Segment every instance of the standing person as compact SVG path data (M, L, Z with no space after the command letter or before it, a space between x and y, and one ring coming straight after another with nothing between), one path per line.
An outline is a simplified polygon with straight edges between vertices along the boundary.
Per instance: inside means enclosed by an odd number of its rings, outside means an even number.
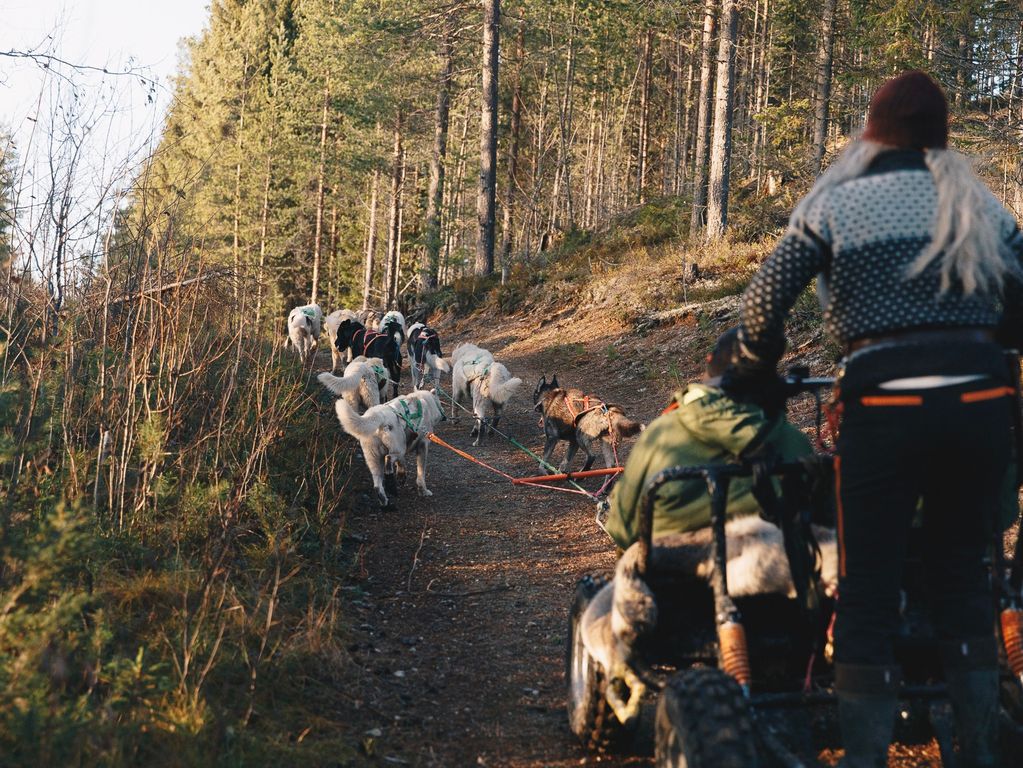
M784 320L800 293L817 274L827 332L846 350L845 367L839 390L844 416L835 460L839 500L840 582L835 633L836 687L847 768L885 766L893 728L899 675L892 645L899 621L899 591L911 522L920 500L923 504L923 534L929 594L954 711L962 767L997 766L998 675L992 590L987 565L994 523L1011 457L1012 383L1002 346L1017 346L1023 336L1022 238L1014 218L979 180L964 157L947 149L948 107L942 89L924 72L909 71L883 84L871 100L866 128L796 207L785 236L752 280L742 299L740 350L723 386L737 396L753 397L770 382L785 345Z

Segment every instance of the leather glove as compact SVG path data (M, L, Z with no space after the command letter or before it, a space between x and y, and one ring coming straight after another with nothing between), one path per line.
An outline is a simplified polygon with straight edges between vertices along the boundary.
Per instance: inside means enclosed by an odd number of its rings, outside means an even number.
M786 400L790 394L788 385L781 379L773 368L767 368L746 363L744 364L733 364L722 376L720 387L730 397L739 402L752 403L760 406L769 418L784 412Z

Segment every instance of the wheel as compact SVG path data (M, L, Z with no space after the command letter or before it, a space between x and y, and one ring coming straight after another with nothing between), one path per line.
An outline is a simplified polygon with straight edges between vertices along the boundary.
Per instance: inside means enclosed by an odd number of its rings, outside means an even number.
M715 668L692 668L679 673L670 679L659 699L655 727L655 765L659 768L755 768L760 765L757 752L754 729L748 704L737 682L724 672Z
M616 717L606 699L607 680L599 665L586 650L582 637L582 617L593 598L609 580L605 575L589 575L581 578L576 587L575 598L570 612L566 656L567 708L570 729L586 748L595 751L613 751L625 747L631 740L636 723L625 726Z

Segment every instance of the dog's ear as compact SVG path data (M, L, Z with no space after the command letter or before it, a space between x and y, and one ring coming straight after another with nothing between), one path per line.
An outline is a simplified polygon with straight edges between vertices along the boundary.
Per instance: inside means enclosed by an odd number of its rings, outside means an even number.
M552 375L551 383L551 387L554 388L559 388L559 384L558 382L556 373Z

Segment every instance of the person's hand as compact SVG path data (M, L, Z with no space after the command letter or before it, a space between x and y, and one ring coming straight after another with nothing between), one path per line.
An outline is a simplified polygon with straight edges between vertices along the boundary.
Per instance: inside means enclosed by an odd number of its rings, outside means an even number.
M738 402L752 403L761 407L768 416L772 417L784 411L786 400L789 395L789 388L773 367L760 366L744 362L730 366L722 377L720 387L730 397Z

